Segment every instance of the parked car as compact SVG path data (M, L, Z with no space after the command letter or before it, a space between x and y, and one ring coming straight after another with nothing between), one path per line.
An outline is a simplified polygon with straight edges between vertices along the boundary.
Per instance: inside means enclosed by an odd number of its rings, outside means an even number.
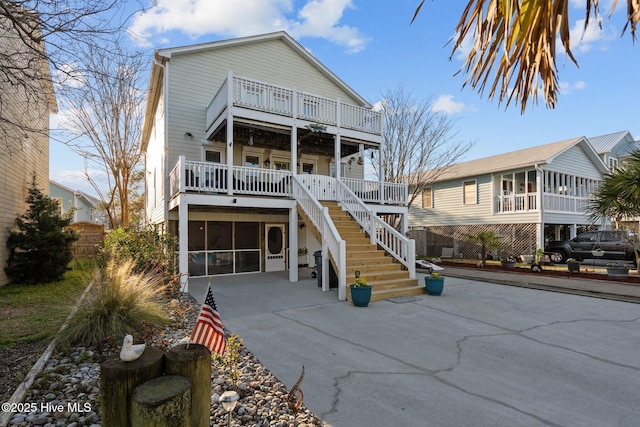
M582 233L570 240L564 241L553 241L547 244L544 251L553 262L564 263L570 258L578 260L590 259L623 260L635 262L635 253L631 238L628 232L612 230L601 230Z

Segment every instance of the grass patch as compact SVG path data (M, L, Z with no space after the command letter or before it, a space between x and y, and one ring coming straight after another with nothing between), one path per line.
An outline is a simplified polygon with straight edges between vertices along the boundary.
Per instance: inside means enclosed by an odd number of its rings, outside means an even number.
M96 267L92 262L80 262L74 261L70 264L71 270L66 272L62 280L46 284L29 284L9 285L0 287L0 348L11 348L18 344L47 340L57 333L74 305L92 278Z

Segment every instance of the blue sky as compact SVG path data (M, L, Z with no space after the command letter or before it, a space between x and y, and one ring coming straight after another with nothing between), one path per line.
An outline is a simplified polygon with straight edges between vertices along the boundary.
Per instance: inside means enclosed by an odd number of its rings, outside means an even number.
M426 1L415 23L408 25L420 0L242 0L157 0L157 6L134 18L129 27L132 45L152 53L154 49L214 41L281 30L285 30L343 80L372 104L378 102L385 91L397 89L401 85L417 99L432 99L436 108L456 120L457 140L474 142L474 146L460 162L580 136L595 136L626 130L640 140L639 113L640 86L635 78L640 70L640 45L635 47L628 32L621 37L626 12L622 1L609 19L608 12L611 1L601 1L602 29L594 25L584 32L585 0L572 0L569 13L572 29L572 49L578 61L579 68L561 53L558 63L561 90L555 110L547 109L542 101L531 105L523 115L517 103L507 107L478 94L469 87L462 88L466 75L453 75L462 67L462 57L451 57L451 38L466 2ZM60 143L52 140L50 147L50 178L72 188L95 194L82 179L83 161Z

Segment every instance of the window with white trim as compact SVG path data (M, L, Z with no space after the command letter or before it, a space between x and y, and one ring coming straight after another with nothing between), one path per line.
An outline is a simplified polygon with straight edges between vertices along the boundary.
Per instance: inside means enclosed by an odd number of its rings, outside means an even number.
M470 180L472 181L467 181L463 182L463 204L467 205L472 204L478 204L477 197L477 185L475 180Z
M222 163L222 152L218 150L205 149L205 161L215 163Z
M422 207L425 208L433 208L433 196L432 187L427 187L429 188L425 188L422 194Z

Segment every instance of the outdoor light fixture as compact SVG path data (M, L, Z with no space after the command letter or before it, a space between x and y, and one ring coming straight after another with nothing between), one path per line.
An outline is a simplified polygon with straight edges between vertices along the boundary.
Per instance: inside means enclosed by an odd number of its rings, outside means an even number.
M220 396L219 400L222 404L224 409L228 412L228 426L231 427L231 414L236 406L239 396L237 392L233 391L226 391Z
M360 277L360 271L356 270L358 271L355 271L355 275L356 279Z
M249 146L253 146L254 145L254 141L253 130L252 128L250 131L248 143Z

